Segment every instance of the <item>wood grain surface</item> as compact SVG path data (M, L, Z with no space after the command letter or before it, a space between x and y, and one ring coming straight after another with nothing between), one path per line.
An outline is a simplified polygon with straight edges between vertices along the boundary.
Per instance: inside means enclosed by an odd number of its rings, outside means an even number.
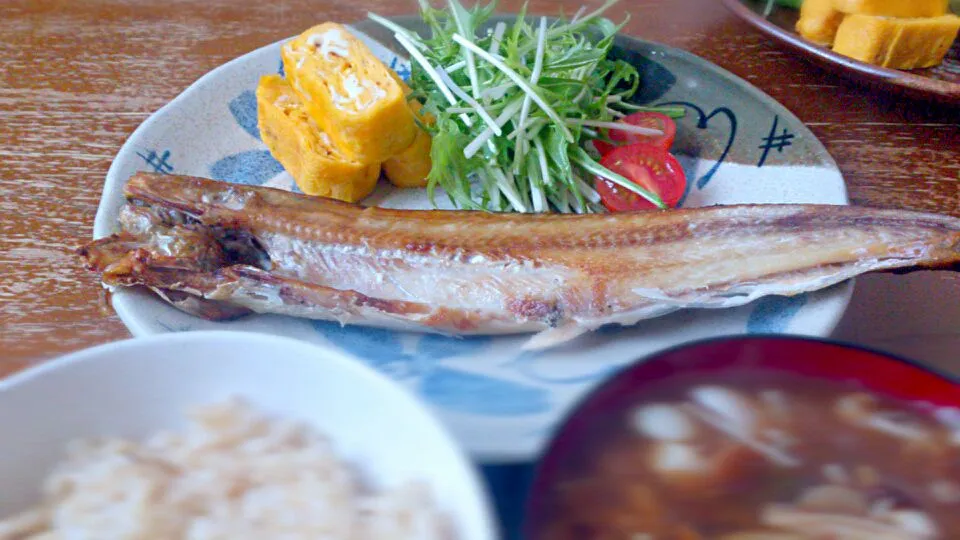
M107 305L97 279L81 267L72 250L89 237L106 170L123 142L144 119L209 70L237 56L293 34L320 20L354 21L370 10L389 15L414 12L415 0L275 0L267 3L250 0L5 0L0 3L0 360L0 375L45 358L130 335ZM810 65L782 50L726 11L717 0L623 0L613 16L629 11L633 17L625 32L688 50L722 66L773 96L809 125L833 155L845 174L854 204L939 212L960 216L960 111L862 89ZM555 14L562 5L570 14L583 3L596 7L598 0L532 0L532 13ZM517 11L520 0L502 0L501 10Z

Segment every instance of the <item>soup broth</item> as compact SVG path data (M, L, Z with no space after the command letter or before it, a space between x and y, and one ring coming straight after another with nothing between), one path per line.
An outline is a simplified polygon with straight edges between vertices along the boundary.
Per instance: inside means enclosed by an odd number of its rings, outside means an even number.
M676 379L614 409L620 412L590 426L584 439L591 443L569 453L560 464L556 484L536 513L551 520L539 526L536 540L929 540L960 539L960 411L881 398L856 386L782 375L761 376L729 373L724 379Z

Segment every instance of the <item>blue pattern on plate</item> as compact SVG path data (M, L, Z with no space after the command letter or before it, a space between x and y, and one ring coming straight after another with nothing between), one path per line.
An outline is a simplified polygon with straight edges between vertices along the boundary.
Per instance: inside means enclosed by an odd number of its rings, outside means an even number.
M747 331L751 334L759 334L782 333L786 331L792 319L797 315L808 300L807 293L791 297L781 296L770 296L762 298L756 302L747 322Z
M409 64L401 60L397 56L393 56L389 64L390 69L395 71L400 78L405 82L409 82L412 73Z
M676 85L677 80L673 72L660 63L639 52L632 52L624 49L616 48L612 54L614 58L622 60L634 66L638 71L641 82L639 89L633 96L633 100L638 103L647 104L661 98Z
M384 329L350 325L342 326L337 323L324 321L311 321L315 330L332 344L398 380L412 380L422 397L434 405L450 411L492 416L518 416L543 413L550 410L549 392L538 387L464 371L440 364L444 360L475 356L492 345L493 338L486 336L458 338L432 334L403 333Z
M210 166L210 177L219 180L251 185L262 185L285 169L271 154L268 150L250 150L226 156ZM241 93L228 103L228 107L238 126L257 140L261 140L259 132L256 97L253 91L248 90Z
M397 332L381 328L349 326L343 327L337 323L325 321L313 321L314 328L327 339L351 354L378 366L383 364L402 352L402 345Z
M492 345L494 339L490 336L468 336L460 338L456 338L435 334L425 334L418 340L417 354L430 359L440 359L456 357L472 356L479 351Z
M537 367L545 365L549 368L553 367L549 360L543 365L535 361L545 353L541 352L531 352L527 351L515 358L501 365L500 367L511 368L530 380L543 384L563 385L578 384L584 384L602 380L619 370L621 366L607 366L583 373L560 376L541 373Z
M761 156L757 164L758 169L763 167L767 160L771 150L775 150L779 153L783 153L784 149L794 145L793 140L797 135L789 131L788 127L779 126L779 115L775 115L773 121L769 135L763 138L762 143L758 148L762 151ZM783 130L780 134L776 133L779 127Z
M273 158L268 150L250 150L227 156L214 163L210 168L210 174L213 179L251 185L261 185L284 170L283 166Z
M145 150L142 152L136 152L137 156L144 160L145 164L153 169L154 173L169 174L174 172L174 167L169 161L171 154L171 150L164 150L162 153L155 150Z
M258 140L261 140L258 124L258 115L256 97L254 91L246 90L229 102L228 107L233 117L239 126L250 135Z
M471 356L492 344L493 339L488 336L465 337L461 338L444 336L436 334L422 334L404 333L386 329L352 325L342 326L338 323L326 321L312 321L314 329L329 341L353 355L375 363L386 357L409 356L415 351L417 356L433 360L451 359L457 357ZM409 350L404 348L402 340L403 335L418 341L416 347Z
M551 409L548 392L540 388L505 380L443 367L436 367L420 381L419 389L422 395L433 404L447 410L466 413L490 416L517 416L544 413Z
M696 104L684 101L672 101L658 104L657 106L682 106L693 110L697 115L696 127L701 130L708 129L711 119L721 115L728 119L729 129L729 135L723 150L717 159L715 165L696 181L696 189L703 190L712 179L726 159L736 139L738 123L737 115L728 107L717 107L708 114L705 110ZM684 195L683 201L689 192L691 182L688 182L687 191ZM695 156L702 159L705 156Z

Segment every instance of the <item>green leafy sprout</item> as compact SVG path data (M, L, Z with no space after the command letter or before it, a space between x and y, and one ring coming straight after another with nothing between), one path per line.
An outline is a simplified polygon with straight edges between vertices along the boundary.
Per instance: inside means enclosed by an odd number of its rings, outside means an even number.
M512 24L501 22L484 32L479 31L494 13L495 2L467 9L456 0L447 0L446 9L435 9L425 0L419 0L421 16L430 29L431 37L423 37L371 12L368 17L389 29L411 58L411 97L423 102L423 111L436 119L421 126L433 137L431 152L432 165L427 187L431 202L439 185L457 208L474 210L528 212L594 213L603 211L599 195L588 179L599 176L639 195L661 208L666 208L659 195L600 165L590 140L607 140L611 128L655 136L659 131L615 121L636 110L658 110L676 118L684 114L681 108L652 109L630 103L641 82L637 69L624 61L607 58L620 27L602 16L618 0L610 0L591 14L582 9L568 21L563 17L550 24L545 17L528 21L525 6Z
M764 17L768 17L772 14L775 7L777 5L800 10L803 0L767 0L763 13Z

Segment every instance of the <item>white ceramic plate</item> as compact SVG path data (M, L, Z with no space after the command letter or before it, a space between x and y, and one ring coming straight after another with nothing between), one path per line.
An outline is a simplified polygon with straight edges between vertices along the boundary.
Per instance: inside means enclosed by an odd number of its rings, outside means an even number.
M474 457L487 461L527 460L535 457L572 403L618 367L649 353L690 340L714 336L750 333L787 333L826 337L838 322L851 296L851 282L819 293L789 298L771 297L741 308L718 311L684 311L626 329L602 330L559 349L540 353L522 353L519 348L525 337L479 337L464 339L387 331L274 316L257 316L223 324L200 320L173 309L146 292L118 291L112 305L135 336L206 329L246 330L289 336L334 348L361 359L409 387L430 404ZM847 204L843 178L822 145L794 116L763 93L725 71L690 54L655 44L624 38L618 41L616 53L638 66L645 80L640 100L646 103L682 103L690 113L680 122L676 148L691 182L684 206L750 202ZM160 171L291 189L294 183L259 140L254 92L259 76L279 71L279 42L240 57L206 75L146 121L121 149L108 174L93 234L98 238L115 232L124 181L136 171ZM382 185L366 203L393 207L428 208L423 190L398 190ZM389 42L377 29L364 22L354 28L381 59L404 76L408 64L371 36Z
M425 406L387 378L341 354L292 339L252 333L224 332L192 332L116 342L80 351L0 381L0 518L12 515L39 501L42 481L64 457L68 442L78 438L123 437L141 440L161 430L185 428L184 409L237 397L271 416L307 423L329 438L338 456L351 464L371 488L388 489L412 480L429 486L439 508L451 519L458 538L466 540L493 540L498 537L490 503L479 475L460 447Z

